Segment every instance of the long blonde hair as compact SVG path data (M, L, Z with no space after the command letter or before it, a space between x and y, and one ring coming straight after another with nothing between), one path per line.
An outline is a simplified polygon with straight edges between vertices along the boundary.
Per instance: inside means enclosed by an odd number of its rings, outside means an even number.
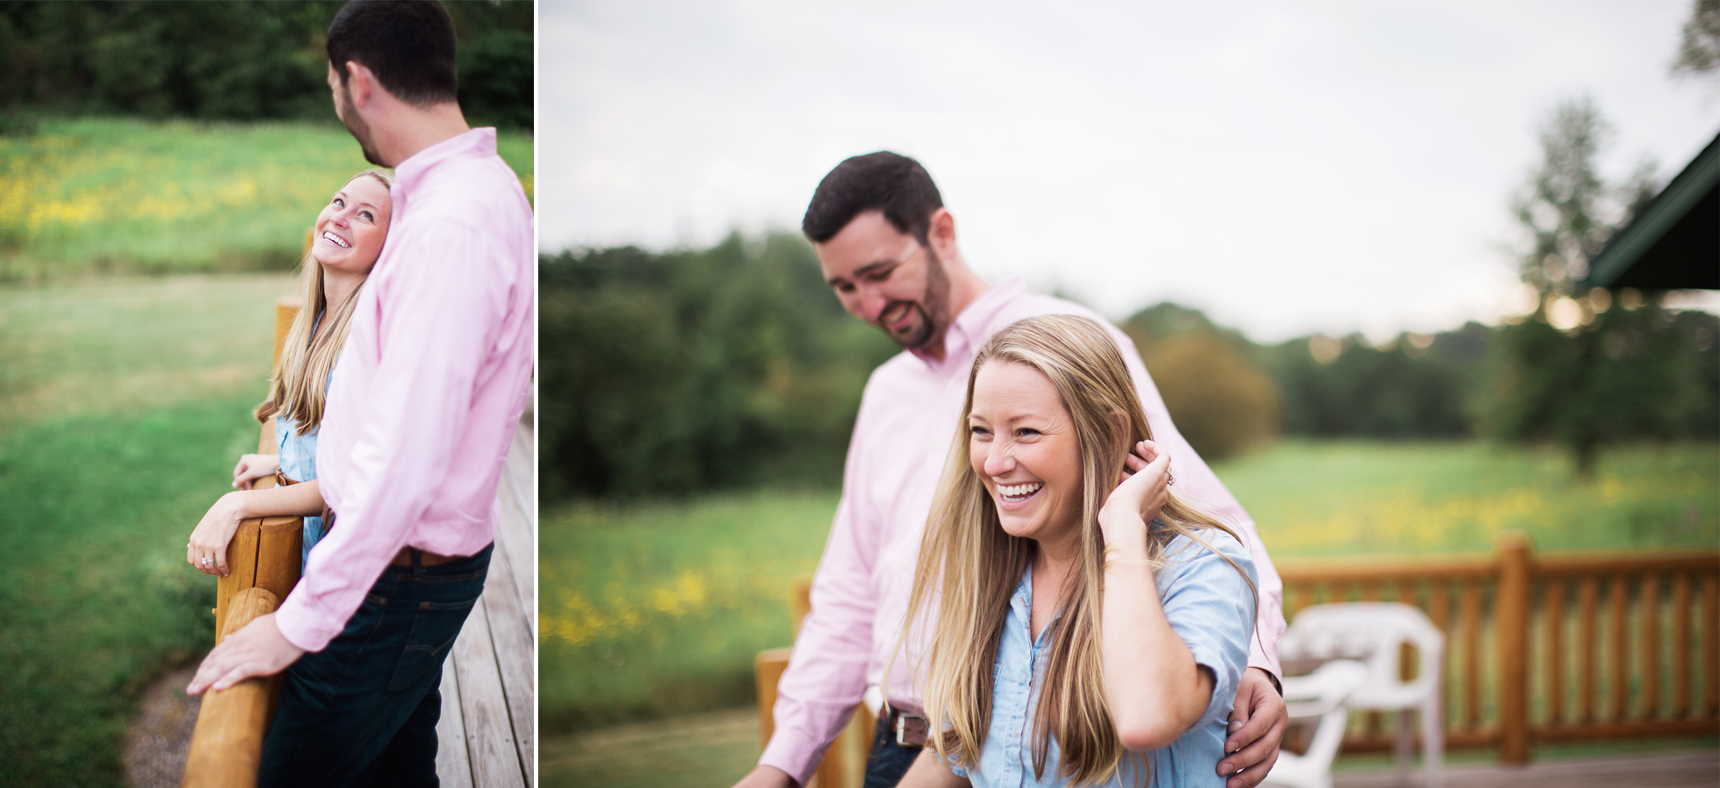
M366 276L341 303L330 309L324 291L324 268L308 248L301 262L301 306L286 335L278 364L271 378L268 396L253 412L257 420L263 422L272 417L282 416L295 420L300 436L315 431L323 415L326 397L326 382L350 330L351 318ZM347 183L368 176L391 189L394 177L386 170L371 168L354 175ZM319 313L322 319L313 342L311 335Z
M1075 426L1083 475L1079 559L1063 586L1035 717L1033 758L1036 777L1042 779L1052 737L1062 749L1060 773L1076 784L1099 783L1116 773L1126 754L1104 697L1100 642L1100 617L1105 548L1096 517L1121 476L1130 447L1152 435L1119 347L1098 323L1078 316L1050 315L1025 319L1000 330L980 349L970 370L966 400L922 542L901 643L913 634L930 633L915 671L933 733L927 741L946 762L977 766L992 715L994 664L1013 593L1035 552L1036 542L1004 532L994 502L971 465L968 428L978 370L990 360L1019 363L1041 372L1053 383ZM1212 550L1198 532L1210 528L1242 541L1233 530L1171 494L1147 535L1147 553L1155 569L1164 566L1166 545L1179 535ZM1150 781L1150 765L1140 756L1138 773ZM1224 557L1247 580L1248 574Z

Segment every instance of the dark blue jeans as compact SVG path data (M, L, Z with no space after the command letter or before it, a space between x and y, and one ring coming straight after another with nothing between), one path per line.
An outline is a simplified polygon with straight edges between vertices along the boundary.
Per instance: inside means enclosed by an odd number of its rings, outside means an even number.
M475 555L431 567L387 567L341 633L323 651L305 654L287 670L277 709L266 736L259 771L259 786L436 786L437 725L442 707L439 692L443 664L468 614L482 592L493 545Z
M889 726L889 714L884 714L879 717L867 762L863 788L895 788L922 751L922 747L897 744L894 730Z

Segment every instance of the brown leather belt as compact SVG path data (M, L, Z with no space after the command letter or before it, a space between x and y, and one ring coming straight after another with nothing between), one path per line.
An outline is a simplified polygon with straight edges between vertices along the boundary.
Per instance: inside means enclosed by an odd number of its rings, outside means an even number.
M288 486L302 483L285 476L283 472L277 470L274 476L278 486Z
M470 556L448 556L421 550L407 546L401 549L390 561L391 566L413 566L413 552L417 553L419 557L418 565L424 567L435 566ZM332 531L336 518L335 512L325 503L322 514L323 527L325 536Z
M899 709L886 705L888 711L887 724L895 738L895 743L899 746L924 747L926 743L929 727L928 719L922 713Z
M420 557L420 566L435 566L469 556L446 556L416 549L408 546L401 549L390 561L390 565L397 566L412 566L412 552L417 551Z

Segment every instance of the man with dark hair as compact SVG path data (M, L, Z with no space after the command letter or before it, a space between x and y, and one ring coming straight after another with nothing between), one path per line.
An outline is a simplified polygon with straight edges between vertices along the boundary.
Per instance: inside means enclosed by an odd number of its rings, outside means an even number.
M496 488L509 441L528 398L533 349L535 266L531 209L517 177L496 154L494 128L469 129L454 95L455 32L445 9L430 0L353 0L338 13L328 33L329 85L337 114L375 164L394 167L393 217L385 247L361 291L320 428L316 461L328 535L312 549L303 577L279 608L226 638L203 662L187 693L224 688L251 676L288 671L264 747L258 782L264 786L434 785L442 664L483 587L497 524Z
M803 231L813 243L823 274L847 312L883 330L906 351L877 368L867 383L849 447L841 499L812 590L812 611L801 625L789 667L779 682L774 733L755 770L738 784L751 787L804 785L855 705L864 698L880 713L865 777L868 788L895 786L922 748L927 727L908 668L919 661L911 652L891 661L906 608L916 556L975 354L994 332L1022 318L1047 314L1079 314L1106 325L1129 367L1157 444L1171 456L1177 490L1235 527L1252 552L1260 591L1256 636L1232 712L1225 759L1214 765L1232 788L1258 785L1275 761L1288 716L1278 689L1276 643L1285 626L1281 611L1282 585L1246 512L1177 431L1130 338L1091 310L1063 300L1029 294L1017 279L992 287L971 271L957 246L955 224L928 172L914 160L887 151L844 160L821 181L804 216Z

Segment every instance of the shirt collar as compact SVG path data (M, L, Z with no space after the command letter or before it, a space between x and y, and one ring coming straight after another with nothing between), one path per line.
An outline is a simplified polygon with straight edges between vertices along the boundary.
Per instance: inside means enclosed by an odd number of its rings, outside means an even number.
M960 313L946 330L944 341L945 352L943 362L917 350L908 351L933 368L961 369L964 373L978 349L978 343L989 336L989 330L999 312L1009 303L1026 293L1026 285L1020 277L1012 277L983 292Z
M424 149L398 164L395 169L395 182L391 196L394 203L394 212L397 217L413 191L418 188L426 177L442 165L461 160L496 156L496 129L491 127L474 128Z
M1010 605L1015 614L1023 624L1030 625L1031 621L1031 564L1028 565L1010 599Z

